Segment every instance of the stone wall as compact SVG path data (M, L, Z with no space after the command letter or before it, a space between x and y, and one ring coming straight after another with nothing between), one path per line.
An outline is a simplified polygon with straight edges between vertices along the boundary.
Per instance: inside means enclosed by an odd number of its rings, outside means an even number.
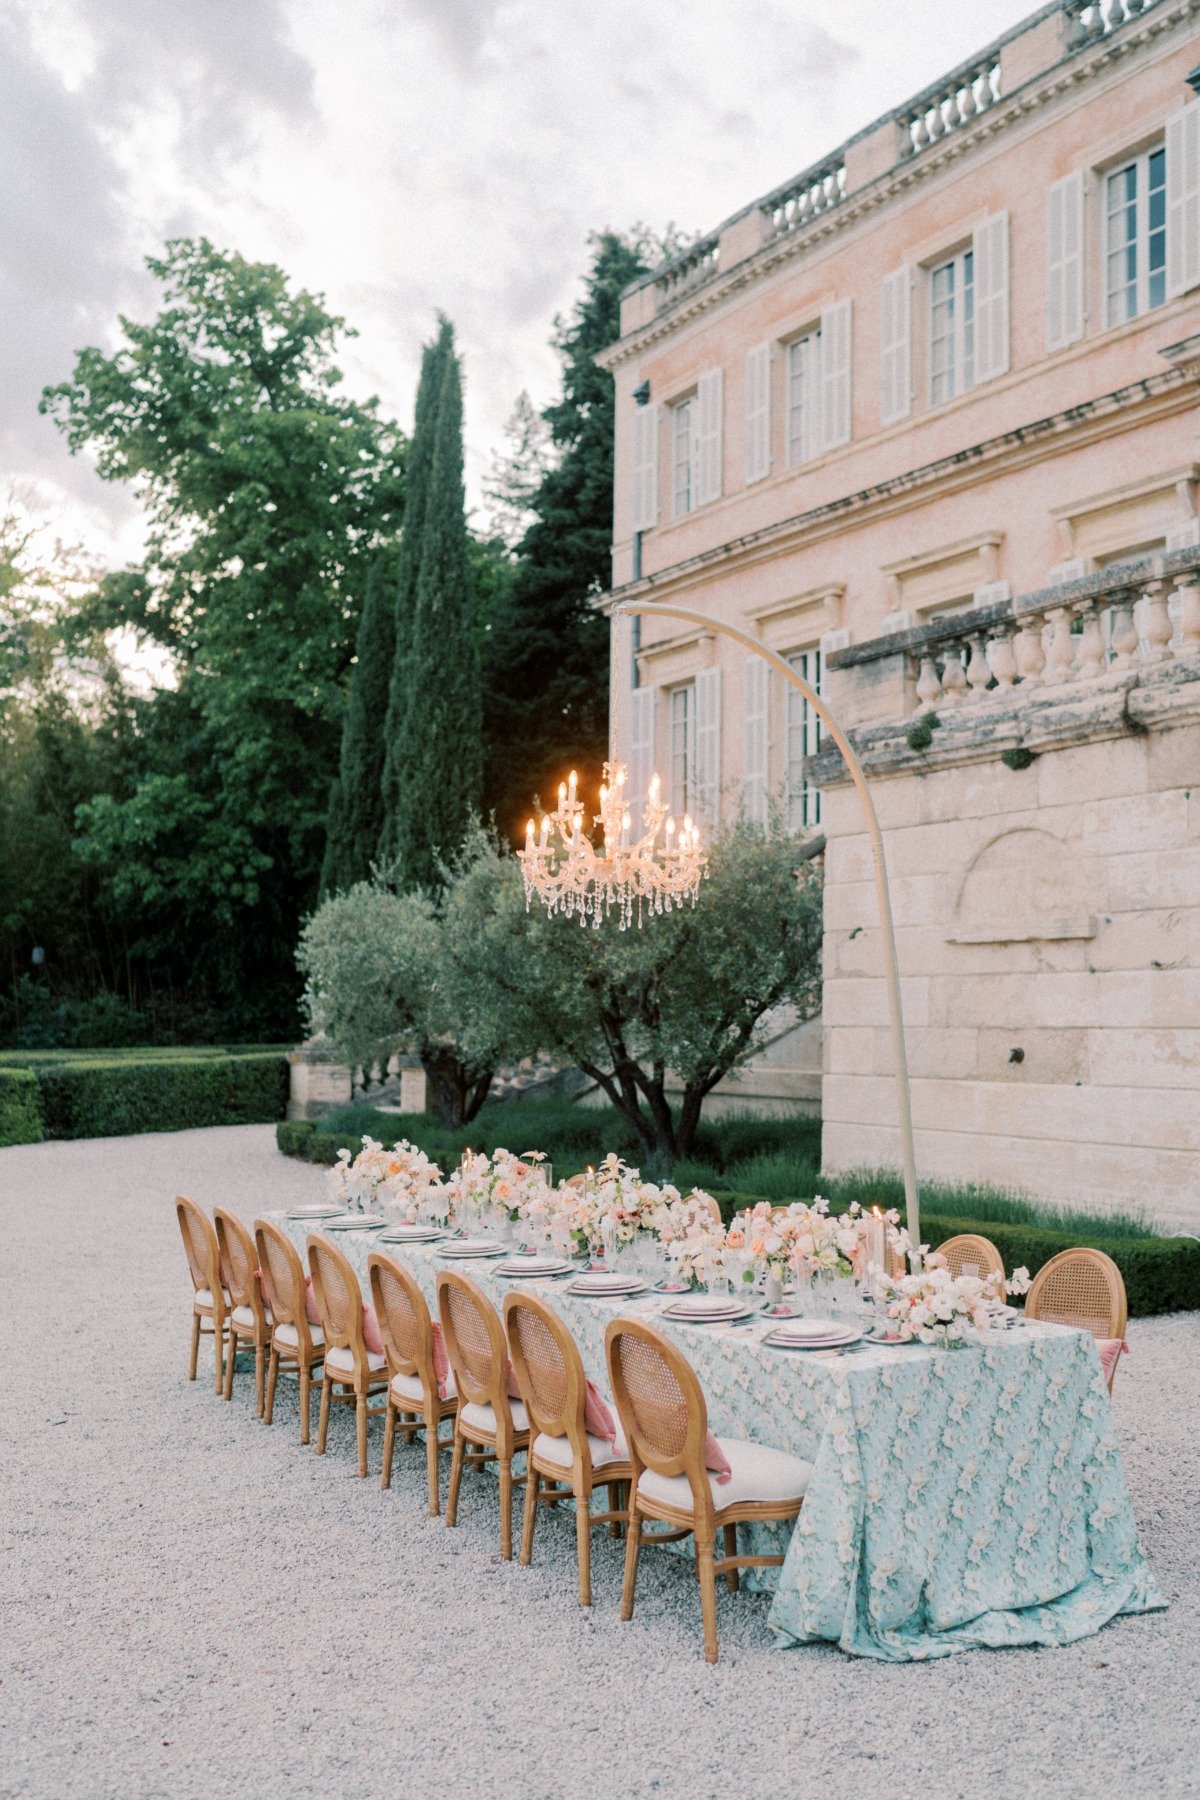
M1008 1183L1056 1200L1144 1209L1186 1230L1200 1228L1200 645L1176 643L1176 653L1083 680L1081 668L1048 667L1052 678L986 691L972 704L945 694L929 747L909 748L913 716L856 732L885 836L903 990L919 1172L925 1178ZM839 759L825 757L820 777L826 789L824 1164L831 1169L899 1163L892 1050L887 1024L872 866L860 806ZM834 678L835 703L851 708L866 693L912 692L922 648L908 645L843 668ZM1033 757L1024 769L1004 765L1004 750Z

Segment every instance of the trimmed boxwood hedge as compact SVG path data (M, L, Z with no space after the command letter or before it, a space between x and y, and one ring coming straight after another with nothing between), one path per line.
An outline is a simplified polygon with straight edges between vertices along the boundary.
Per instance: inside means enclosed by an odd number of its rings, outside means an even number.
M0 1146L42 1142L43 1136L36 1078L31 1069L19 1068L0 1068Z
M37 1137L56 1139L102 1137L280 1120L286 1109L289 1079L286 1056L278 1052L260 1054L208 1054L137 1058L127 1055L59 1063L39 1063L30 1070L0 1070L0 1083L14 1075L33 1085L36 1104Z
M1107 1238L1087 1233L1076 1235L1029 1225L940 1216L922 1212L921 1233L923 1241L934 1247L954 1235L977 1232L994 1242L1008 1270L1024 1265L1032 1276L1060 1250L1083 1245L1104 1251L1120 1269L1125 1284L1130 1316L1144 1316L1182 1310L1200 1309L1200 1240L1184 1237ZM723 1191L716 1195L725 1219L757 1202L761 1196Z

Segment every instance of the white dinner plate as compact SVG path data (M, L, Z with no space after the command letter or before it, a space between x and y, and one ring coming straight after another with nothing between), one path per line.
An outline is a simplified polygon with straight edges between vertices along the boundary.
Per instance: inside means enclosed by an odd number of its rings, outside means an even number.
M849 1330L826 1339L800 1338L788 1335L784 1328L780 1327L766 1335L763 1341L771 1346L789 1349L814 1351L845 1348L862 1341L865 1334L859 1330Z
M486 1239L468 1239L444 1243L438 1253L442 1257L471 1259L506 1255L505 1246Z
M339 1216L342 1210L335 1205L326 1203L311 1204L295 1206L288 1208L285 1215L288 1220L298 1221L309 1220L322 1220Z
M618 1297L645 1291L646 1284L640 1277L591 1274L582 1274L571 1283L568 1291L585 1296L602 1297Z
M797 1340L826 1340L832 1336L842 1336L850 1328L828 1320L799 1318L781 1319L779 1327L780 1331Z
M375 1215L357 1214L343 1214L324 1219L323 1223L325 1230L375 1230L386 1226L388 1222L386 1218Z
M442 1229L432 1227L398 1226L381 1233L380 1241L391 1243L423 1243L441 1240L446 1234Z
M680 1316L715 1316L741 1311L746 1303L733 1297L708 1295L684 1294L665 1309L670 1313L676 1313Z
M674 1306L665 1308L661 1316L677 1322L708 1324L724 1324L733 1323L755 1315L758 1311L755 1306L744 1303L736 1303L731 1311L714 1312L680 1311Z
M564 1274L570 1272L571 1264L564 1259L537 1255L510 1257L496 1265L496 1273L504 1275L521 1276L547 1276Z

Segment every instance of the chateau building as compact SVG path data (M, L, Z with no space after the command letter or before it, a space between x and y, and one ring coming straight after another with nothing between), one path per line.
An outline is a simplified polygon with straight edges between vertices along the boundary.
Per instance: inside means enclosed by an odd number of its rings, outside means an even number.
M617 408L613 589L600 603L676 601L738 625L790 660L872 741L897 830L926 826L922 782L939 781L939 745L956 744L925 898L909 900L914 932L939 918L939 976L964 997L990 972L1018 977L1097 950L1091 937L991 937L960 960L963 887L1012 795L990 787L1002 747L1034 754L1031 722L1087 765L1076 778L1101 800L1117 737L1143 709L1174 747L1157 770L1117 784L1135 839L1151 794L1162 818L1189 793L1186 764L1200 742L1182 672L1200 652L1200 617L1193 636L1200 458L1200 0L1053 0L973 58L630 288L623 298L620 338L601 359L615 376ZM658 769L675 807L709 821L733 808L761 818L776 800L799 826L828 834L825 1026L786 1031L735 1090L737 1096L824 1106L827 1165L895 1159L887 1128L859 1129L888 1110L885 1052L836 1033L878 1029L866 987L861 1021L845 1020L841 928L852 931L869 977L871 916L846 897L862 876L855 804L807 706L760 661L715 635L650 616L613 621L611 731L636 793ZM978 1060L983 1020L952 1027L926 1016L909 982L920 1146L932 1172L1040 1180L1038 1169L980 1164L981 1141L1009 1142L1006 1086L989 1125L963 1146L938 1111L991 1079ZM1050 832L1054 863L1070 888L1074 815L1047 825L1044 800L1025 791L1019 830ZM993 889L1016 906L1042 855L1029 845L996 852ZM1078 1044L1072 1062L1043 1069L1047 1089L1089 1088L1089 1062ZM1162 1161L1123 1165L1108 1192L1145 1192L1162 1178ZM922 751L906 740L919 713L954 722ZM1200 904L1200 867L1193 858L1175 909ZM1075 887L1060 912L1108 918ZM965 768L987 761L988 780L964 800ZM1181 1196L1197 1183L1175 1162L1167 1184ZM1147 1153L1200 1151L1182 1139L1146 1144ZM1170 667L1170 704L1145 699ZM1045 710L1070 692L1072 726ZM930 1051L942 1072L923 1074L922 1032ZM913 877L899 845L893 879ZM1082 1123L1061 1138L1076 1148L1088 1135ZM949 1049L938 1031L975 1032Z

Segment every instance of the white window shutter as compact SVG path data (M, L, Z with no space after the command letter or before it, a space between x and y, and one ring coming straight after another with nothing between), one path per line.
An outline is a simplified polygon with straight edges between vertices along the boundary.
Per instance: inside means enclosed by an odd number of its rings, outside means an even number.
M1166 122L1166 183L1167 293L1173 298L1200 286L1200 100L1189 104Z
M814 333L802 340L800 348L801 366L801 386L803 399L802 438L799 455L802 462L807 462L820 454L822 438L822 342L819 333Z
M979 384L1005 374L1009 367L1009 256L1008 252L1009 218L1007 212L1001 212L984 221L975 231L973 241L974 316L975 326L975 383Z
M767 817L769 730L768 716L770 667L763 658L754 653L746 658L744 664L744 754L743 797L746 816L754 823L765 824Z
M718 368L699 375L696 402L693 410L696 423L694 458L695 505L703 505L720 497L723 483L723 369Z
M849 443L851 436L852 302L847 298L834 304L821 315L821 446L824 451Z
M748 484L765 478L770 473L770 402L771 346L768 341L747 352L745 363L746 401L745 414L745 479Z
M881 424L885 426L909 415L911 402L911 282L909 269L904 266L885 277L882 286L881 344L882 352L881 385Z
M1083 282L1084 278L1083 235L1084 205L1082 172L1076 171L1049 186L1047 193L1046 228L1046 349L1052 352L1079 341L1083 334Z
M635 408L634 430L633 491L633 530L639 531L653 528L657 523L658 491L658 437L659 407L653 403Z
M718 819L720 798L721 670L717 668L708 668L697 672L694 689L695 723L696 812L701 821L711 825Z
M628 771L626 788L633 836L640 837L643 827L642 817L648 787L654 771L654 735L656 688L652 686L633 688L629 694L630 720Z

